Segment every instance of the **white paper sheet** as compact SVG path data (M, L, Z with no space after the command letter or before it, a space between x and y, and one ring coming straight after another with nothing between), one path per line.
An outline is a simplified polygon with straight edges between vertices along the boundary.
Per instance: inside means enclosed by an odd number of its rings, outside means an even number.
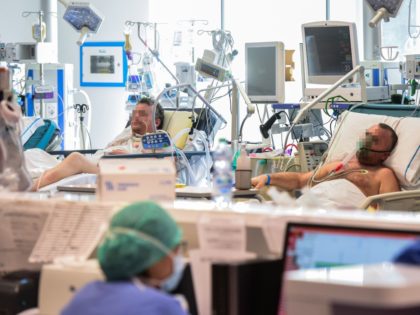
M228 218L220 216L213 216L203 215L198 222L197 225L200 249L205 250L225 250L233 252L246 252L246 229L245 220L242 218Z
M83 260L87 259L94 249L105 231L113 208L112 206L95 202L79 202L57 201L52 212L47 221L30 257L30 262L40 262L44 263L64 259Z
M28 261L29 256L41 232L45 222L49 214L49 209L46 202L38 202L18 200L11 198L2 199L0 201L0 271L5 272L13 271L21 269L37 269L41 267L37 264L30 264Z

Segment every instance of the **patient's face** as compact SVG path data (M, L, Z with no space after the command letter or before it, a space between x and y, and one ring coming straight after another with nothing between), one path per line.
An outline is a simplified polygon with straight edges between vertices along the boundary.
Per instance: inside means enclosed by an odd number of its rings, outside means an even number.
M143 135L150 132L153 132L153 122L152 118L153 110L152 106L150 106L146 104L141 103L136 106L137 107L133 110L132 115L131 124L132 132L136 134Z
M392 145L392 135L390 131L382 128L378 125L375 125L366 130L365 137L361 141L361 146L357 152L356 156L358 160L361 164L375 166L380 165L387 159L390 154L390 149Z

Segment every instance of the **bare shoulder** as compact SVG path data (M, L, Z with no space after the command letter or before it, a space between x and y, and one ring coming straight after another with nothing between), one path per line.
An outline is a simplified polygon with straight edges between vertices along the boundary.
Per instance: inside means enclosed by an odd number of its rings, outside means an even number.
M401 190L399 182L393 170L389 168L385 167L383 167L376 172L376 176L380 183L380 189L379 193L383 193L400 191Z
M397 180L397 178L393 170L387 167L383 167L379 169L378 169L376 173L379 178L382 179L387 180L387 179L391 180L393 179Z

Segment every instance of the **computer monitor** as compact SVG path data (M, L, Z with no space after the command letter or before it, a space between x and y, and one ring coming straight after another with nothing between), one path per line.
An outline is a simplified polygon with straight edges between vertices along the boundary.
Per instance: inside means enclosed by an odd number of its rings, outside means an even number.
M316 84L333 84L354 68L359 64L357 38L355 23L332 21L325 21L302 24L303 40L303 52L305 75L306 82Z
M285 273L288 271L315 268L321 268L361 264L366 264L388 262L392 261L403 249L420 237L420 231L413 231L389 230L372 228L322 225L312 224L288 223L283 251L282 282L284 285ZM281 287L280 300L278 314L282 315L286 314L284 302L281 298L285 296L284 291L284 286Z
M259 43L245 43L245 50L246 80L245 84L246 92L252 103L284 103L285 93L285 53L284 44L281 42L261 42Z

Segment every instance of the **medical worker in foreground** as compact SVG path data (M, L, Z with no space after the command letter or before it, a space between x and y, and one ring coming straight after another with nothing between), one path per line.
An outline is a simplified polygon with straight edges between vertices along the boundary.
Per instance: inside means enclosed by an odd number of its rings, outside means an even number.
M184 268L184 261L178 249L182 239L182 232L172 218L157 204L148 201L133 204L124 208L113 217L105 238L98 248L98 260L107 280L93 282L87 285L78 292L73 299L62 311L61 315L73 315L77 314L90 315L139 315L143 314L152 315L182 315L187 314L182 308L178 300L165 292L173 290L179 284Z

